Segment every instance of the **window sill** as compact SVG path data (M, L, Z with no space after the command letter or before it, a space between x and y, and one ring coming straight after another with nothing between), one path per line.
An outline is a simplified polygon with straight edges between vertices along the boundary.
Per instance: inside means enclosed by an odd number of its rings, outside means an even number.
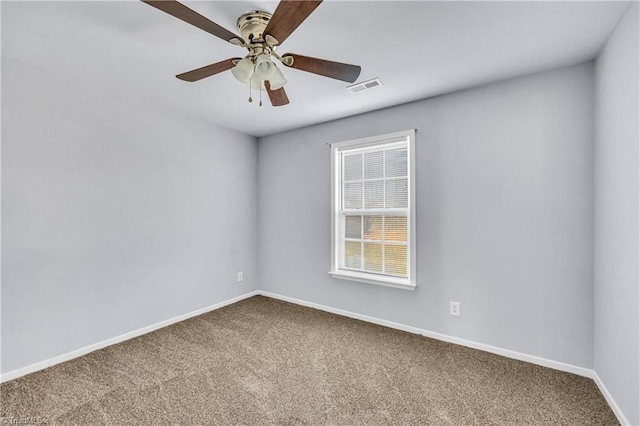
M370 284L403 289L408 290L413 290L416 288L416 284L403 279L397 279L390 277L382 277L378 278L372 275L348 271L330 271L329 274L334 278L362 282Z

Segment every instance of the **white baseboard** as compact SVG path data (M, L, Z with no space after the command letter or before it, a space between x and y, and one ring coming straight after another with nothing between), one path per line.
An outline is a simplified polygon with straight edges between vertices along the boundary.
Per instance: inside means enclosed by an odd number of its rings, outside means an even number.
M428 337L447 342L480 350L550 368L575 374L593 379L606 400L622 425L629 425L630 423L598 375L594 370L568 364L514 351L456 337L352 312L260 290L256 290L176 317L153 324L55 357L8 372L0 376L0 383L11 380L81 356L99 349L122 342L204 313L209 312L254 296L259 295L272 298L375 324Z
M593 379L597 386L619 421L623 425L630 425L630 423L598 375L594 370L527 354L455 337L402 324L323 305L273 293L259 290L258 294L268 297L312 308L347 317L356 319L415 334L421 335L443 341L481 350L514 359L582 376Z
M234 298L221 302L166 320L111 338L67 353L63 354L5 373L0 376L0 383L8 381L49 367L84 355L99 349L125 341L148 333L175 323L233 304L242 300L259 294L259 291L253 291Z
M630 421L626 417L620 407L615 400L597 373L593 370L592 377L600 391L609 405L621 424L622 425L631 425Z
M546 367L590 378L593 378L593 370L586 368L564 363L506 349L464 339L406 325L344 310L330 307L289 297L260 290L257 292L261 295L320 310L380 325L387 327L421 335L443 341L492 353Z

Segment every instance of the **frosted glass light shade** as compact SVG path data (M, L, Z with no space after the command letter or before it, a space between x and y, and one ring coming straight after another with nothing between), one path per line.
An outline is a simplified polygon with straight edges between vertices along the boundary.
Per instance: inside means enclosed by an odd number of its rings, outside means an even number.
M255 73L260 80L269 80L275 67L270 58L267 54L263 53L257 56L256 61Z
M237 63L231 70L232 73L236 79L245 84L248 84L254 73L254 65L250 58L244 58Z
M282 88L287 82L282 73L276 66L277 65L273 64L273 69L271 75L269 79L270 87L271 89L276 90Z

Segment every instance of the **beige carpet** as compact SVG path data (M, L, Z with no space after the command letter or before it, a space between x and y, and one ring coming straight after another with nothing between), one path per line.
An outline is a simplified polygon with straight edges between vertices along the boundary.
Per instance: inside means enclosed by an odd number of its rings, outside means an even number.
M377 425L381 424L414 425L610 425L619 424L592 380L470 349L258 296L0 385L2 417L41 419L49 424L95 425L143 425L286 424Z

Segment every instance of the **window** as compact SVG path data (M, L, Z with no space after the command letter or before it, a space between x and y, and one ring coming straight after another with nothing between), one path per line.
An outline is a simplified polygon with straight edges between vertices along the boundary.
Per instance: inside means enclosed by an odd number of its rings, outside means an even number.
M332 144L332 263L330 273L333 277L395 287L415 289L415 172L414 161L415 129L387 135Z

